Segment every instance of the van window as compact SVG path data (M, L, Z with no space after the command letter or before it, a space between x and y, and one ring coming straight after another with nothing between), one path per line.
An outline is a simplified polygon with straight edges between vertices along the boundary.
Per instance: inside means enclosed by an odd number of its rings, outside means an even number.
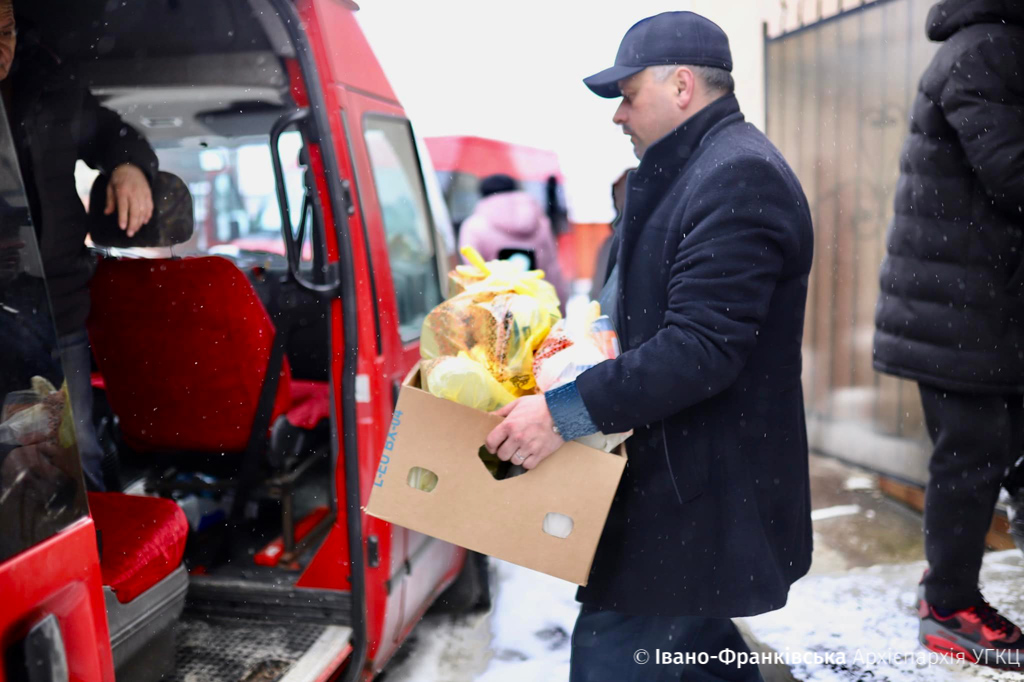
M0 563L48 538L86 514L86 497L63 371L56 348L56 336L26 194L5 112L0 102Z
M211 254L227 256L242 265L261 264L281 269L285 267L285 247L281 229L281 214L277 199L268 135L251 135L186 141L182 144L156 145L160 168L185 180L193 197L195 229L192 239L167 253L157 249L121 249L121 253L157 257ZM279 150L284 168L286 188L294 222L300 219L299 212L305 187L300 156L303 140L297 129L282 133ZM79 195L86 204L93 181L98 173L79 161L76 174ZM311 268L309 242L301 266Z
M418 339L425 316L442 301L433 226L413 137L407 120L384 117L366 117L364 131L378 201L381 208L393 282L396 294L401 339L406 342Z
M453 225L460 226L472 213L480 197L479 187L480 178L472 174L459 171L452 172L437 172L438 178L446 201Z

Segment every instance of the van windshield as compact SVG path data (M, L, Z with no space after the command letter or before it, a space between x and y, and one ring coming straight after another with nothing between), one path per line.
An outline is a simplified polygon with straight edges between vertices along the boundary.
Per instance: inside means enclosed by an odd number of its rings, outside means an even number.
M201 141L183 140L179 145L156 148L160 169L177 175L187 184L193 199L195 230L191 240L172 249L174 256L213 254L262 262L275 267L284 267L285 246L281 231L281 212L277 199L268 134L235 138L205 139ZM293 129L282 134L279 146L293 222L299 221L298 212L305 190L300 154L303 144L301 134ZM98 173L79 161L76 177L79 196L88 208L90 188ZM168 255L164 249L133 248L119 250L122 254L149 257ZM308 265L310 261L308 252L302 262Z

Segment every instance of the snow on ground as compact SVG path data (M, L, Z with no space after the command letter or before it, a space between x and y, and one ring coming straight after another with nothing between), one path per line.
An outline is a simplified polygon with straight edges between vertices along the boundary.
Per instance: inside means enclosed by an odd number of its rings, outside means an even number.
M579 607L574 599L576 586L559 579L492 558L492 583L496 591L493 612L467 617L454 617L442 614L428 616L414 629L414 640L406 644L395 663L387 669L386 682L564 682L568 679L569 661L569 639Z
M916 614L916 588L924 567L923 561L900 565L878 566L831 575L810 576L796 583L791 590L788 605L779 611L743 620L758 641L780 653L845 653L846 665L798 664L791 667L795 679L817 682L851 682L864 679L880 682L987 680L996 681L1021 679L1019 673L997 671L968 664L919 664L916 657L929 655L918 643L918 620ZM1011 550L987 555L982 573L982 589L987 599L1011 620L1020 623L1024 614L1024 601L1020 588L1024 574L1019 551Z
M575 600L576 586L565 581L505 562L495 561L500 588L492 620L493 637L491 646L493 657L486 671L478 678L478 682L564 682L569 679L570 637L580 606Z
M490 613L456 617L446 614L428 614L417 625L412 634L386 668L382 682L474 682L486 667L490 655Z
M925 563L888 565L806 577L793 585L788 605L782 610L742 620L759 644L782 654L846 653L844 666L800 662L792 666L792 677L766 674L766 680L791 679L813 682L958 682L968 680L995 682L1021 679L1021 674L956 663L918 664L917 657L930 655L917 641L916 588ZM385 682L565 682L568 678L571 633L578 611L574 585L521 567L492 559L497 596L492 613L459 618L433 614L418 625L413 639L387 673ZM1024 621L1024 568L1019 551L988 553L982 573L983 592L1005 615L1019 623Z

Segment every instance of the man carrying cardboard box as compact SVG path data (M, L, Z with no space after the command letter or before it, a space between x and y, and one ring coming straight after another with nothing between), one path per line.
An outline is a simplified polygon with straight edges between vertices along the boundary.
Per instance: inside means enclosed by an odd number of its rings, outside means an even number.
M809 569L812 545L806 432L801 382L801 343L813 238L808 204L798 180L778 150L741 114L733 89L731 56L726 34L712 22L691 12L669 12L642 20L625 33L613 66L583 81L596 95L623 98L612 120L629 135L641 164L628 178L625 206L602 299L622 338L623 354L582 374L573 384L514 402L497 413L507 418L487 438L487 447L504 459L532 470L566 441L595 432L635 431L627 446L631 454L595 557L588 584L576 593L582 607L572 640L571 680L761 679L756 665L739 665L734 655L748 651L731 618L775 610L785 605L789 586Z

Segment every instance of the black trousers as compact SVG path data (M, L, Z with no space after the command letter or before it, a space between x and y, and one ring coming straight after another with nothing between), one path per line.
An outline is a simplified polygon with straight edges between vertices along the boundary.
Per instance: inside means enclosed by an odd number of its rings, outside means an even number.
M930 571L924 581L925 597L929 603L940 608L958 610L976 604L980 598L979 575L985 548L985 537L990 525L1001 485L1005 485L1013 492L1021 484L1022 468L1014 466L1021 454L1024 443L1024 396L1019 394L999 395L956 393L919 383L926 424L934 447L929 466L930 475L926 490L924 519L925 549Z
M741 666L731 654L721 655L725 651L746 656L750 651L731 619L691 617L647 616L631 615L584 605L581 610L572 635L570 672L570 682L662 682L675 681L698 682L726 681L745 682L764 682L757 665L749 662ZM673 663L676 654L696 654L707 653L706 663Z

